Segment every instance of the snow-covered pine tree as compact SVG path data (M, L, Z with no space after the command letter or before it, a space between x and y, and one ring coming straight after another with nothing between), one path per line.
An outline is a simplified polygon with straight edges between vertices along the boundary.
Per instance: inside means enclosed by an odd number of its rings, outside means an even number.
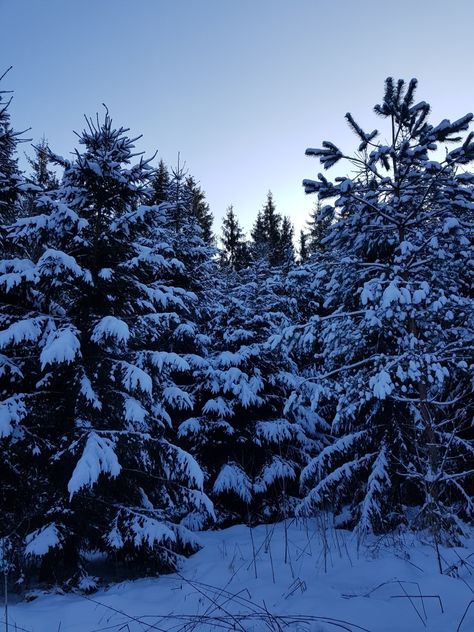
M154 204L160 204L167 201L168 189L169 189L170 175L167 167L162 159L160 159L158 166L152 178L152 183L151 181L152 189L151 202Z
M24 180L18 168L17 158L16 154L17 148L22 132L17 132L12 128L9 110L11 99L10 93L5 90L0 90L0 224L3 224L14 219L18 214L18 207L20 195L24 188ZM10 69L10 68L0 76L0 83Z
M31 173L30 178L34 184L47 191L58 188L59 182L56 174L50 167L52 159L47 139L43 136L38 143L33 146L34 153L34 157L26 156L31 169Z
M288 298L284 291L284 276L268 269L268 263L260 262L234 275L226 274L222 283L219 307L210 326L210 335L213 341L213 352L208 358L208 366L196 372L195 380L198 386L197 400L202 408L180 425L180 436L205 470L206 487L217 508L219 523L241 522L256 523L284 517L292 514L298 489L298 475L316 446L320 446L315 426L316 416L304 406L285 415L284 407L293 385L292 373L296 368L287 355L285 345L272 345L272 337L288 324Z
M31 490L35 488L35 468L33 463L27 477L24 470L19 470L17 456L21 449L20 436L9 439L11 424L20 420L24 414L25 407L20 399L16 397L17 389L30 389L32 383L30 369L31 364L28 354L27 344L12 357L4 353L0 342L0 448L2 455L0 462L0 505L2 509L0 517L0 549L6 554L0 566L6 571L7 566L19 568L14 557L16 553L17 531L22 520L27 520L29 503L32 497ZM7 238L7 223L22 215L24 202L24 193L30 190L18 168L17 159L17 146L21 140L21 134L13 130L8 109L11 99L10 92L0 90L0 276L9 271L11 266L21 267L24 260L25 252L14 247ZM0 332L22 313L22 295L9 296L2 286L0 292ZM26 464L29 455L21 455L21 459ZM10 450L4 449L8 441ZM19 327L15 331L19 336ZM13 261L5 261L6 257ZM0 78L0 82L4 77L5 73Z
M199 333L200 327L208 322L214 299L215 276L217 272L217 264L215 260L216 249L205 240L199 219L193 211L194 195L187 183L188 176L185 168L179 165L173 170L168 187L167 201L162 208L174 249L180 253L180 260L183 265L182 272L176 279L181 287L189 291L195 302L194 311L189 313L194 317L194 324L189 326L190 345L192 349L197 339L203 346L203 352L208 343L207 337Z
M179 155L177 168L169 171L163 160L160 160L152 179L152 190L150 200L153 204L160 204L164 202L173 203L173 207L177 215L174 219L174 229L179 231L182 223L188 214L191 222L195 222L200 228L202 238L206 244L210 245L214 244L214 237L212 232L213 218L203 190L193 176L189 175L185 168L179 165Z
M27 253L41 251L37 258L13 258L2 261L0 284L12 307L3 319L0 344L10 380L0 416L3 453L10 458L18 477L32 483L35 493L29 496L27 520L23 520L25 504L8 505L17 520L16 535L27 563L41 561L40 578L56 582L76 574L76 580L85 590L95 584L86 571L88 551L95 550L114 562L119 575L122 571L145 573L174 568L180 555L196 548L194 538L186 527L186 519L194 512L212 514L212 505L202 491L202 472L193 458L174 443L175 414L193 407L192 397L180 383L201 360L198 354L201 346L191 322L197 306L196 295L178 284L188 274L176 251L164 206L145 206L151 170L143 159L132 165L134 141L123 128L115 129L107 112L104 122L89 122L79 141L83 148L71 162L60 159L65 173L56 199L40 198L41 213L18 221L8 228L10 242ZM183 337L191 354L180 353Z
M50 198L54 197L55 191L59 186L59 175L51 167L53 159L49 147L47 140L44 136L37 144L33 146L34 155L31 157L25 154L30 167L30 171L25 177L27 184L25 193L22 197L21 210L21 215L26 216L33 215L37 213L39 202L39 197L47 192Z
M315 287L325 301L298 333L301 341L314 340L313 373L301 387L317 410L323 411L332 425L333 441L303 471L301 482L307 494L299 510L304 514L325 506L343 514L345 524L357 525L360 533L386 530L403 523L432 530L436 536L454 537L461 526L460 519L473 520L473 354L474 350L473 265L474 175L465 169L474 159L474 133L462 138L473 118L471 113L453 122L445 120L434 126L428 122L429 104L413 101L417 80L396 82L388 78L382 104L375 106L375 112L388 122L388 133L364 132L349 113L345 117L361 142L356 155L346 155L331 142L324 142L322 149L307 149L306 154L318 157L326 169L344 159L359 168L353 178L339 177L332 183L320 173L317 180L304 180L306 193L318 192L320 199L336 199L321 211L332 220L327 222L322 241L325 247L315 278ZM444 143L454 142L455 148L443 150Z
M187 176L186 181L186 186L189 190L191 195L191 206L190 211L192 215L197 222L201 230L201 236L205 243L210 245L214 243L215 239L213 233L213 221L214 219L208 203L206 200L205 194L198 182L191 176Z
M308 242L308 234L301 230L300 229L299 242L299 249L298 247L299 261L301 263L306 263L309 257Z
M293 241L294 235L294 228L289 217L284 216L282 222L278 251L278 256L279 264L287 268L294 264L295 260L295 250Z
M182 234L184 227L189 228L190 224L195 218L191 218L192 197L192 193L186 182L188 175L184 165L180 164L178 154L178 162L177 166L171 169L170 178L168 184L166 196L166 206L167 224L169 228L177 234ZM193 222L195 226L197 222Z
M281 231L282 219L281 215L277 212L272 192L268 191L266 202L262 210L258 214L251 233L252 241L252 254L255 261L262 259L267 259L271 266L277 266L281 265Z
M311 211L309 220L307 222L307 247L309 254L319 253L324 250L325 246L322 242L322 240L328 227L331 222L331 215L328 211L327 207L323 208L319 199L313 210Z
M229 267L234 271L238 271L246 267L250 264L250 251L245 236L244 232L240 225L232 205L227 208L222 224L222 235L221 240L222 244L221 259L222 264Z
M267 200L262 210L258 214L251 232L252 241L251 246L252 257L255 262L265 259L271 267L290 266L294 263L295 256L293 240L294 232L294 228L288 216L283 217L277 212L272 192L270 190L267 195Z

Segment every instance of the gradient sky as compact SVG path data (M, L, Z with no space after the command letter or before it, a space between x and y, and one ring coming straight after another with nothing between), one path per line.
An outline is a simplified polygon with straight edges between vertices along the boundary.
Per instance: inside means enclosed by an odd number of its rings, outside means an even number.
M115 122L144 135L138 147L174 164L179 150L191 173L201 182L216 218L215 231L220 232L221 216L231 202L245 227L249 229L270 188L281 213L290 215L297 228L303 226L315 199L302 193L301 179L315 176L320 169L315 159L303 156L306 146L319 146L324 139L332 140L348 151L357 145L342 117L349 109L370 130L380 123L370 111L382 95L384 77L419 78L418 98L432 103L433 119L456 118L474 109L473 39L474 3L470 0L398 0L394 3L363 0L0 0L0 69L14 65L1 87L16 91L11 111L15 128L32 127L28 135L36 141L44 134L55 152L66 155L77 145L73 131L83 128L83 114L95 114L106 103Z

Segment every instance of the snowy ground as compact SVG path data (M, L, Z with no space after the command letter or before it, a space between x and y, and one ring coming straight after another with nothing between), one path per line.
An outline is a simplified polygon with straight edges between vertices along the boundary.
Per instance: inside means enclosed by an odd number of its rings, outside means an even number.
M322 529L314 523L287 523L249 529L243 526L201 534L203 549L185 562L179 574L117 584L86 597L78 595L41 595L33 601L10 605L10 631L53 632L147 632L157 630L169 632L201 632L215 630L237 630L241 632L280 631L333 632L339 630L381 632L457 632L472 632L474 628L474 602L462 618L474 595L474 537L462 548L441 550L445 569L454 564L451 576L439 574L433 546L413 537L373 539L358 550L354 536L346 532Z

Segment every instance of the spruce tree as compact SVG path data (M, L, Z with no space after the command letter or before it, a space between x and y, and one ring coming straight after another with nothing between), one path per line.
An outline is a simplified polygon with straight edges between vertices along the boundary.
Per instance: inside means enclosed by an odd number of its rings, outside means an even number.
M190 212L197 222L201 230L201 235L206 244L210 245L214 243L214 238L212 230L213 224L213 216L210 210L209 205L206 201L205 194L199 185L191 175L186 178L186 185L190 192L191 198L191 205Z
M223 247L222 254L222 262L233 270L238 271L250 264L250 254L243 230L240 225L232 205L230 205L227 210L223 220L222 229L222 237L221 239Z
M258 214L251 233L252 241L252 251L254 260L265 259L269 262L270 266L279 266L287 262L287 257L291 258L294 254L292 241L293 229L288 219L285 222L285 234L283 238L286 242L282 243L282 227L284 223L281 216L276 210L272 192L270 190L267 195L267 200L262 210Z
M34 147L35 154L33 158L26 156L32 172L30 178L33 183L46 191L58 188L59 181L54 171L49 166L52 162L51 154L48 143L44 136Z
M293 240L294 238L294 228L289 217L285 216L283 218L278 249L278 263L287 267L293 264L295 260L295 252Z
M17 132L12 128L9 110L11 99L10 93L5 90L0 90L0 224L12 221L19 213L19 208L20 196L25 187L25 183L18 168L17 155L16 157L17 146L20 141L21 132ZM0 81L2 81L10 68L0 76Z
M325 245L322 241L328 226L331 220L331 211L330 207L322 207L322 206L319 200L310 215L310 218L307 222L307 228L308 232L307 237L307 248L309 253L312 254L324 251Z
M472 370L474 356L472 284L474 176L464 168L474 160L474 133L467 133L473 114L434 125L428 123L429 104L414 101L417 80L394 82L390 77L386 82L383 102L373 109L388 125L388 143L385 133L364 132L349 113L345 117L360 141L358 154L349 156L329 141L320 149L307 149L307 155L317 156L326 170L345 159L359 168L352 178L338 177L333 183L320 173L317 180L304 180L306 193L317 192L321 200L334 200L324 211L328 219L322 237L326 248L318 264L313 286L321 299L306 325L295 333L303 346L309 341L313 348L312 377L306 377L300 396L308 396L312 406L330 422L333 440L301 474L306 497L299 510L305 514L325 506L343 514L345 524L357 525L360 534L378 532L406 523L418 528L430 527L438 543L440 538L455 539L463 520L472 520L474 506L470 495L474 481L471 466L474 450L471 421L473 413ZM441 149L446 142L456 145L441 156Z
M161 158L152 179L152 191L151 204L160 204L167 201L167 196L169 191L170 175L167 167Z
M268 258L269 253L268 242L265 224L262 211L260 209L251 231L251 245L252 259L257 260L267 257Z
M308 243L308 235L301 229L299 239L299 263L306 263L309 257Z
M214 344L205 366L196 372L195 381L197 388L195 414L181 424L179 432L185 445L202 465L205 473L205 489L215 503L219 524L243 522L256 524L293 515L298 489L298 477L310 454L322 447L317 417L305 404L286 412L285 406L294 383L293 374L295 367L284 344L274 344L273 340L289 322L291 298L285 293L284 277L279 271L271 272L265 262L261 262L225 279L213 319L209 322L209 334Z
M93 588L95 580L88 575L87 551L96 550L115 562L117 572L153 573L174 568L179 555L196 549L195 541L186 526L193 526L192 513L212 514L212 506L202 491L202 472L193 458L176 445L174 427L183 411L194 406L188 380L204 346L193 320L199 304L197 296L181 283L192 273L180 259L164 206L143 206L148 194L150 169L143 159L132 165L134 141L123 128L115 129L107 112L104 122L90 122L80 137L82 149L71 162L59 159L65 170L62 185L53 199L41 195L39 212L8 227L8 239L26 252L40 252L35 259L8 258L1 263L0 283L9 303L4 314L0 339L9 378L6 400L2 404L2 446L12 489L17 483L29 502L28 520L22 521L23 505L9 503L1 521L17 522L16 534L19 557L38 568L40 580L63 581L69 577L83 589ZM32 487L24 491L23 479Z
M196 218L192 217L192 205L193 195L190 189L187 185L187 180L188 176L184 166L179 164L179 159L176 167L171 170L171 172L166 194L166 213L168 226L176 234L182 233L184 227L188 226L191 220L195 222Z

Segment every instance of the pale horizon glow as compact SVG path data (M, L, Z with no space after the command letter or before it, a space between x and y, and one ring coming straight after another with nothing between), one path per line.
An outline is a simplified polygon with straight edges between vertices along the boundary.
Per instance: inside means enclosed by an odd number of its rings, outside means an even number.
M215 217L214 231L219 235L224 211L232 203L244 228L248 231L271 189L279 212L292 218L297 232L303 227L316 198L304 195L301 180L314 177L321 169L316 160L304 156L305 149L330 139L351 153L357 144L342 117L350 110L362 125L372 129L380 123L370 111L381 98L385 76L419 79L418 99L428 101L433 107L431 120L455 119L474 109L474 93L469 61L473 56L472 28L474 7L469 0L448 3L439 0L399 1L394 9L373 0L354 2L350 0L142 0L136 3L124 0L44 0L2 0L1 72L13 64L1 87L15 92L11 112L15 129L31 128L27 135L37 142L44 134L53 150L66 156L78 143L73 131L83 129L83 114L103 113L102 102L107 104L115 124L130 127L132 135L144 134L137 147L151 156L158 149L158 156L173 166L179 151L193 176L200 181ZM26 143L19 151L32 152Z

